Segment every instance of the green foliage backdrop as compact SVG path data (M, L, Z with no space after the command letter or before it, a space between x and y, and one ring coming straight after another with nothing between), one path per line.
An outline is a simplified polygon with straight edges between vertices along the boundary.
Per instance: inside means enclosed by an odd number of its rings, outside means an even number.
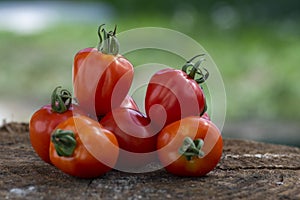
M209 1L205 3L201 1L137 1L133 0L127 1L110 0L105 2L113 9L113 17L106 21L109 27L113 27L117 23L119 32L133 28L149 26L155 26L169 28L179 31L195 39L205 48L215 61L223 77L226 89L228 106L227 113L227 120L238 120L251 118L267 120L273 119L300 120L300 108L299 59L300 52L299 1L285 1L283 5L281 1L233 1ZM100 19L96 19L97 23L60 23L38 34L26 35L20 35L5 31L0 31L0 92L2 100L11 98L40 106L48 101L49 93L59 84L72 90L71 79L73 58L76 52L83 48L96 45L98 39L96 33L98 25L105 22ZM184 64L180 59L173 59L171 55L146 51L126 55L135 66L147 62L157 62L168 63L174 67Z

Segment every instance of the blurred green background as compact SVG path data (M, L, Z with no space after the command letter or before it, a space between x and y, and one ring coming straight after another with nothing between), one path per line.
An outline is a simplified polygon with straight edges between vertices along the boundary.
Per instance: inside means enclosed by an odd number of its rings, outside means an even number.
M1 120L12 121L28 121L32 113L41 106L49 102L49 95L58 84L72 90L71 79L73 58L77 51L86 47L93 47L97 45L98 40L96 32L99 24L105 23L112 29L116 23L120 32L134 28L150 26L155 27L164 27L179 31L193 38L205 48L217 65L223 78L227 96L227 112L225 126L223 131L225 137L231 137L251 139L300 146L300 86L299 82L300 68L300 1L278 1L265 0L257 1L245 0L201 1L197 0L183 1L179 0L151 1L127 0L128 1L105 0L97 1L0 1L0 114ZM135 66L149 62L165 63L173 67L182 66L182 59L171 59L168 55L144 51L126 56Z

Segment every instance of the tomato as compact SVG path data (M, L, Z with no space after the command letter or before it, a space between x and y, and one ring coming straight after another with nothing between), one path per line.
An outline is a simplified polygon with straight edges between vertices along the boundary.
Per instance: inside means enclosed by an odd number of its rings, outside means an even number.
M101 25L98 30L98 34L100 38L100 42L98 48L87 48L79 51L74 57L73 74L73 80L74 94L83 110L91 115L100 117L111 111L112 109L120 106L129 91L133 78L133 66L127 59L118 53L119 46L115 35L116 29L107 33ZM104 33L104 41L102 38L101 33Z
M209 115L206 111L201 117L205 119L210 121L211 120Z
M221 158L223 145L222 138L219 130L212 122L197 116L191 116L172 123L164 128L159 134L157 142L158 156L161 163L167 171L173 174L181 176L203 176L215 168Z
M132 97L128 95L127 95L121 104L120 107L126 108L130 108L134 110L139 110L139 109L136 103Z
M191 61L200 55L193 58L187 62L187 64L183 66L183 70L178 70L170 68L160 70L152 76L148 85L146 93L145 102L145 109L146 113L155 124L159 127L163 127L171 123L181 119L188 116L199 116L204 113L206 108L206 104L205 97L201 88L198 84L204 82L208 76L208 72L204 75L199 68L200 64L204 59L200 59L196 64L192 64ZM197 74L201 76L199 79L195 79ZM188 74L188 67L193 67Z
M117 160L119 152L117 140L113 133L102 127L97 121L85 116L74 116L59 124L53 132L51 136L51 139L49 151L50 159L53 164L62 171L70 175L82 178L92 178L100 176L109 171L115 164Z
M156 134L150 125L150 120L146 117L140 112L132 109L126 108L116 108L105 116L100 122L104 127L114 133L118 140L120 149L121 149L119 158L117 166L123 167L141 167L153 160L155 154L145 154L147 153L156 151ZM130 154L135 153L137 154Z
M35 112L30 119L29 128L30 141L33 148L40 158L46 162L50 164L49 151L50 137L51 133L59 123L74 115L83 114L76 105L71 104L72 99L71 95L68 91L64 89L60 90L60 87L56 87L52 94L51 101L52 103L44 106Z

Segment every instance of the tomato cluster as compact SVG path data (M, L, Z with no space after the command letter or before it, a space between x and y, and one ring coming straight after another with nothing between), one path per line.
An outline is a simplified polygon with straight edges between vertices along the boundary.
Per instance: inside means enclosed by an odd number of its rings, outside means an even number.
M170 173L182 176L203 176L215 168L221 158L223 145L220 131L211 121L207 112L206 99L200 84L208 78L208 70L200 68L205 55L198 55L188 60L181 70L169 68L158 71L152 76L148 84L145 99L145 113L141 112L132 97L128 95L133 80L134 70L133 65L123 56L119 54L119 44L116 37L116 28L112 31L107 32L101 24L98 30L100 41L97 48L86 48L78 52L74 57L73 74L74 99L69 91L59 87L55 88L51 97L51 104L45 105L34 113L30 121L30 140L34 150L42 160L57 167L62 171L70 175L82 178L91 178L100 176L113 168L120 169L128 168L133 169L140 169L153 162L158 162ZM193 64L196 59L200 59Z

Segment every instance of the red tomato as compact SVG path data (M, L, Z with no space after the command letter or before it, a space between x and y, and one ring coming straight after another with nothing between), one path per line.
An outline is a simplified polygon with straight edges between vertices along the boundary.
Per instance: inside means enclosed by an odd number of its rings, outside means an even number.
M75 55L73 70L73 78L74 94L83 110L93 116L95 115L99 117L103 116L114 108L116 108L120 106L127 94L130 88L133 78L133 66L127 59L118 53L118 43L114 32L107 32L100 25L98 32L100 39L100 43L98 48L87 48L80 51ZM104 32L104 40L102 39L101 32Z
M136 103L132 97L128 95L127 95L121 104L120 107L125 108L130 108L134 110L139 110L139 109Z
M210 121L211 120L209 115L206 111L201 117L205 119Z
M221 158L223 145L221 134L217 127L211 122L200 117L192 116L175 122L167 126L159 133L157 145L159 159L161 163L167 171L173 174L181 176L203 176L215 168Z
M109 131L105 129L96 121L90 118L83 116L74 116L59 124L53 132L52 134L49 152L51 161L57 168L70 175L82 178L92 178L97 177L111 170L111 169L115 164L117 160L119 152L118 143L116 137Z
M152 121L160 127L163 127L173 122L181 119L188 116L199 116L205 112L206 104L205 97L201 88L198 84L204 81L207 77L208 73L204 75L200 69L198 68L201 62L197 62L195 65L190 62L197 57L194 58L187 62L187 64L182 68L186 71L187 66L192 66L191 72L187 74L187 73L181 70L177 70L169 68L161 70L154 74L151 78L147 88L145 100L145 109L147 116L149 116ZM203 76L199 79L194 80L195 76L198 73Z
M84 113L79 110L77 106L71 104L71 100L72 98L70 93L65 90L62 90L59 92L60 87L58 87L53 91L52 98L52 104L45 105L34 113L30 119L29 128L30 142L35 151L41 159L50 164L49 151L50 137L51 133L59 123L74 115L80 114Z
M154 159L154 154L142 154L156 151L156 134L150 125L150 120L138 111L132 109L124 108L117 108L112 111L105 116L100 122L104 127L114 133L118 140L120 149L120 154L117 166L123 167L141 167L150 162ZM138 153L136 154L130 154L132 153Z

